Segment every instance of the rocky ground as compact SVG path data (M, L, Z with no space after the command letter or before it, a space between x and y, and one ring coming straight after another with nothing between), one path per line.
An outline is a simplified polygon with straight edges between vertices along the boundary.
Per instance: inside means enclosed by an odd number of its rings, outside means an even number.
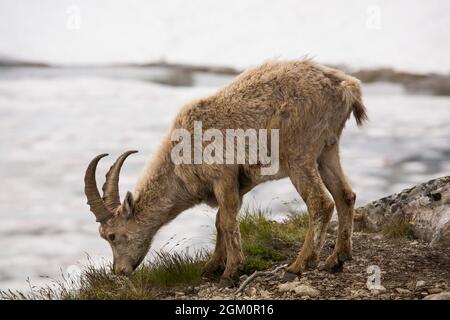
M222 288L215 282L205 279L199 286L188 288L184 290L160 292L156 298L163 299L382 299L450 299L450 246L431 247L427 242L406 238L391 239L385 237L380 233L371 233L355 232L354 237L354 253L353 260L345 264L343 272L332 274L323 271L315 270L307 271L299 278L291 282L282 283L283 270L272 275L257 277L241 292L236 294L236 288ZM329 236L324 246L321 256L322 261L333 250L334 236ZM376 276L368 273L379 268L380 272L380 285L376 286ZM244 274L241 278L241 285L248 276Z

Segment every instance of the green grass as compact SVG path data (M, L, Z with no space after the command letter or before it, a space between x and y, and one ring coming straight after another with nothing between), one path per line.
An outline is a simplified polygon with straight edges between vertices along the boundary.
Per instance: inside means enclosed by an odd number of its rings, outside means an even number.
M208 254L201 252L195 254L162 252L157 254L152 263L146 262L129 277L120 277L112 274L110 265L95 266L91 263L83 267L81 275L77 283L63 276L62 280L54 282L50 285L43 287L34 287L30 286L31 292L26 294L16 291L0 291L0 299L39 299L100 300L153 299L158 298L158 294L164 291L177 290L187 290L198 285L203 281L202 276L203 267L208 258ZM244 273L249 274L257 270L264 270L270 267L276 262L283 261L296 254L299 247L299 242L304 238L308 224L308 216L303 213L291 213L283 222L276 222L267 218L268 214L260 210L253 214L247 210L241 215L240 224L243 250L246 257Z
M413 236L412 227L412 221L407 221L403 218L402 217L398 217L385 224L383 227L382 232L385 237L390 238L412 237Z
M276 222L268 219L267 214L260 210L258 212L252 213L247 211L241 216L240 227L242 241L242 245L246 260L244 268L244 273L248 274L258 270L264 270L268 268L276 262L285 260L291 255L297 251L299 242L304 239L308 225L308 218L307 214L301 213L292 213L281 223Z

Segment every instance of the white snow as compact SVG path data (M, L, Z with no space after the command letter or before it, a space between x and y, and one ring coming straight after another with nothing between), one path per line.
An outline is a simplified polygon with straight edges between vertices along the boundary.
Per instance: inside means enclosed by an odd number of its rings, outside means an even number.
M344 2L322 0L308 1L286 0L267 1L251 0L244 1L236 0L219 1L197 0L192 1L176 0L132 0L128 1L114 0L53 0L39 1L17 0L1 0L0 8L0 54L16 58L68 64L79 63L142 62L164 59L169 61L202 64L228 65L242 67L256 65L265 60L277 58L298 58L308 53L322 63L345 64L351 67L376 67L385 66L410 71L446 73L450 71L450 43L448 39L450 2L438 0L349 0Z

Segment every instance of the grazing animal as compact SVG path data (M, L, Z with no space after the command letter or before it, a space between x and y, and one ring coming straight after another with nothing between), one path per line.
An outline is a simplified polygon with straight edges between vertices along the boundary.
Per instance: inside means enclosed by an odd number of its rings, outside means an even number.
M97 156L88 166L85 177L85 191L90 208L100 223L99 234L110 243L113 253L113 269L116 274L130 274L139 265L146 255L156 232L183 211L199 203L204 203L218 207L216 219L217 237L214 251L205 267L205 272L209 274L224 268L222 279L225 283L233 283L244 260L239 229L238 216L243 196L261 182L288 177L306 204L309 212L309 228L300 252L294 262L287 267L287 273L299 274L306 269L317 266L317 261L335 205L339 220L336 244L333 252L326 260L323 266L328 272L341 270L343 262L352 258L352 235L355 195L341 168L339 153L339 140L347 119L353 114L359 127L368 118L362 101L360 81L338 70L323 66L309 59L269 62L245 72L213 95L190 102L178 113L169 132L138 184L134 193L128 192L121 204L119 197L118 185L120 169L125 159L135 151L128 151L119 157L107 174L102 198L97 190L95 175L97 163L105 154ZM228 128L279 130L279 171L272 175L262 175L260 171L262 164L214 163L189 164L183 163L174 164L170 153L176 144L170 137L176 128L194 131L194 121L202 121L203 129L215 128L223 132Z

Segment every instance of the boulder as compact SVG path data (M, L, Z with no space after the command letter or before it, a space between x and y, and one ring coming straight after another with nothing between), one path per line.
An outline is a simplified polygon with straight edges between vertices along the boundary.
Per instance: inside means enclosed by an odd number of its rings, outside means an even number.
M418 238L429 242L433 245L450 245L450 176L440 177L424 183L372 202L362 207L355 209L355 230L359 231L364 229L368 229L377 232L382 230L384 225L397 219L401 219L406 223L410 224L413 235Z

